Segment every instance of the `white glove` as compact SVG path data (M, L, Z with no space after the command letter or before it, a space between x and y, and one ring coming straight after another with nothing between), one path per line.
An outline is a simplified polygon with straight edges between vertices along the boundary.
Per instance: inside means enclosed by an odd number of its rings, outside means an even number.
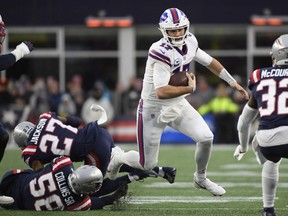
M93 104L90 106L90 110L92 110L95 114L95 119L92 120L96 120L98 123L98 125L104 124L107 120L107 115L105 109L99 105Z
M26 55L30 53L30 50L28 46L23 42L15 47L17 48L11 52L14 56L15 56L16 60L17 61L22 58L25 56L23 55Z
M244 152L241 146L242 145L238 145L235 150L233 155L236 160L240 161L246 152L245 150Z

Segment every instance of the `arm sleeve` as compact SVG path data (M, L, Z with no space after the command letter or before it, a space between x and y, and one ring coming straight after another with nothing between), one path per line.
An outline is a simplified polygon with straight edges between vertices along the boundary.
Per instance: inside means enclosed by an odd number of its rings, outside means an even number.
M251 124L257 116L258 114L258 110L256 109L251 108L248 104L246 104L238 120L237 126L239 141L241 146L243 150L247 151L248 147L249 147L250 129Z
M14 55L10 53L9 54L1 55L0 58L0 72L1 70L5 70L7 69L11 66L16 62L16 59Z
M202 50L198 47L198 48L195 54L194 60L206 67L212 62L213 58L208 54Z

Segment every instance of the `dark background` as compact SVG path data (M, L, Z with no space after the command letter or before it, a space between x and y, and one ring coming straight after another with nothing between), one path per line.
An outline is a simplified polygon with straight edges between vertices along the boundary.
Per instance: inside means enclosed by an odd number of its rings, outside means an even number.
M141 1L133 0L84 0L80 1L72 0L1 0L1 6L0 13L7 25L12 26L44 26L81 25L85 23L85 18L90 15L93 16L98 16L99 12L104 10L107 17L132 16L135 24L154 24L158 23L161 13L166 9L170 7L177 7L185 12L189 18L191 23L202 24L232 23L245 24L250 23L250 17L255 14L262 15L264 10L267 8L271 11L272 15L287 15L288 1L279 0L275 1L269 0L255 0L249 1L243 0L239 1L231 0L203 0L199 1L189 0L145 0Z

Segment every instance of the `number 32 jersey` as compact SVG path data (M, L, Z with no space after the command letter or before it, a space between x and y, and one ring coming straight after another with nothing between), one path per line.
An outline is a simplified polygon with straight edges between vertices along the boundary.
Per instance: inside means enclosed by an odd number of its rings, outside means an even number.
M254 96L257 102L258 109L260 114L259 123L259 130L275 128L281 126L288 125L288 66L286 65L284 66L277 66L266 68L256 70L251 73L249 83L249 88Z

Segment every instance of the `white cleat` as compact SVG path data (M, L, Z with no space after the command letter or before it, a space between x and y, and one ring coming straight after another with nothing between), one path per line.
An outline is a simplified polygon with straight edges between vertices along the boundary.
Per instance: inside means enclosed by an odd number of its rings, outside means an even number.
M0 196L0 205L10 205L14 203L14 199L12 197L4 196Z
M221 196L225 194L226 192L224 188L213 182L207 178L205 180L201 181L196 181L196 177L194 177L194 187L197 189L203 189L208 191L214 195L215 196Z
M107 169L107 174L109 179L114 180L117 178L117 175L119 171L122 164L122 163L119 158L125 152L119 147L117 146L113 148L112 149L110 162Z

